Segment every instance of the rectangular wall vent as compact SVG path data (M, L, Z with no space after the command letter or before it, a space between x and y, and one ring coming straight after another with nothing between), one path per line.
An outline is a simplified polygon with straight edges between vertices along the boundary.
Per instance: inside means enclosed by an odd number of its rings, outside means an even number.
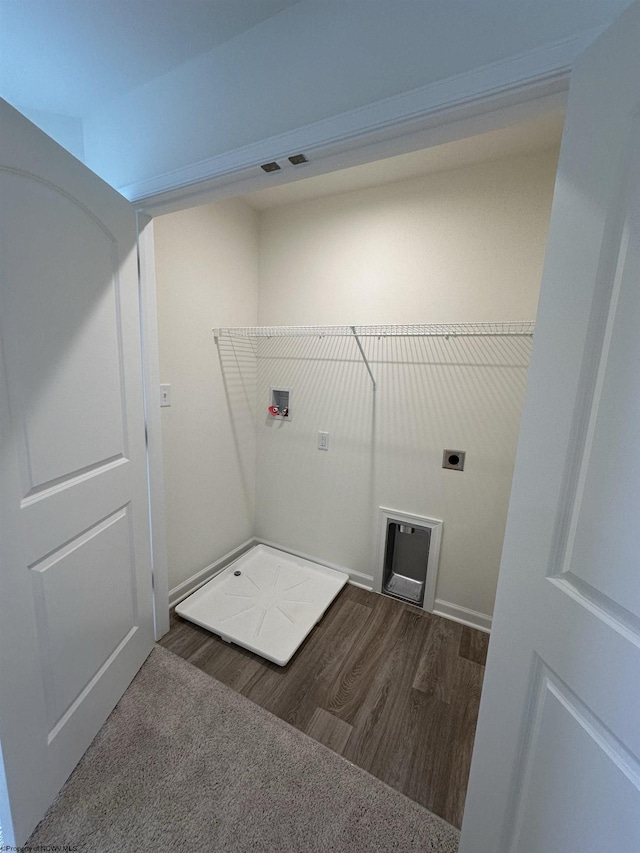
M433 610L434 604L442 525L442 521L380 507L378 523L378 545L374 579L374 590L407 601L429 612Z

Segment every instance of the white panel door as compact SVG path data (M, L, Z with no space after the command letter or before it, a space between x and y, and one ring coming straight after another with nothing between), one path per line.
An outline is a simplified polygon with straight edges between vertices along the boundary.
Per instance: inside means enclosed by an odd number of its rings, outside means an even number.
M19 844L26 839L153 647L153 627L135 220L132 206L8 105L0 101L0 541L0 736L8 798L0 805L5 842Z
M638 853L640 849L640 6L637 2L581 57L574 68L556 186L541 297L486 674L462 834L461 853Z

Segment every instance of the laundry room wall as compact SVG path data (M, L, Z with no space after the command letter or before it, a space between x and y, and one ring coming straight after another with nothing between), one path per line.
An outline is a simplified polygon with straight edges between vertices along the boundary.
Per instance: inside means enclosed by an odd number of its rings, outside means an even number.
M171 406L162 410L163 448L170 590L185 581L253 535L255 483L255 428L254 424L255 360L251 356L241 368L228 364L226 374L211 329L216 326L254 325L257 320L258 284L258 218L256 212L239 199L212 204L154 218L161 383L171 384Z
M258 343L256 533L264 539L352 570L366 583L375 574L378 506L444 520L436 600L440 611L485 627L490 625L529 359L530 338L371 338L362 340L377 383L376 392L354 341L348 338L267 339ZM372 188L268 209L260 213L260 281L258 318L261 325L373 324L486 322L535 319L558 152L556 148ZM274 421L267 412L271 385L292 388L291 422ZM467 451L464 473L441 469L444 448ZM319 430L329 432L329 451L316 449Z

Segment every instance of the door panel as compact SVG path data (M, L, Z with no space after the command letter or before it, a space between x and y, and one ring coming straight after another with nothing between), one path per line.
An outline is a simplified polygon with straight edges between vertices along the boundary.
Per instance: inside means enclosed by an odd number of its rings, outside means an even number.
M38 634L48 682L45 694L50 730L54 728L99 670L135 627L135 589L131 549L131 518L125 506L31 566ZM78 636L91 637L91 641L78 645ZM68 628L74 625L73 634Z
M21 287L8 288L3 305L2 329L10 384L10 406L14 421L19 424L24 444L21 448L25 498L39 493L52 484L71 479L84 470L125 455L121 377L122 357L119 344L118 255L113 236L86 210L58 190L28 175L2 175L2 193L12 199L12 213L6 228L5 239L14 262L20 265ZM92 421L93 429L85 428Z
M543 666L536 687L536 710L520 802L521 812L517 819L513 848L526 853L549 853L556 850L565 853L583 853L582 839L585 833L589 836L593 849L623 851L633 849L634 831L628 820L637 805L637 785L629 766L621 757L617 746L606 729L553 673ZM567 799L566 792L571 792L570 804Z
M0 816L6 843L23 844L147 656L153 645L152 595L135 224L135 212L125 200L5 103L0 101L0 249L3 263L0 284L0 581L0 735L9 806L0 800Z
M640 479L640 450L637 440L640 421L640 395L634 391L640 371L640 301L637 284L640 279L640 147L639 122L635 119L631 138L631 161L627 169L626 200L617 267L613 272L611 303L589 417L589 424L581 467L571 535L565 566L567 570L619 606L640 618L640 585L634 569L640 549L640 532L634 498ZM611 574L609 567L611 563L626 569ZM601 525L602 517L611 517L611 523Z
M640 329L640 4L635 3L577 62L573 72L556 185L530 371L461 842L460 853L599 853L603 850L630 853L640 851L640 590L638 570L640 502L639 401Z

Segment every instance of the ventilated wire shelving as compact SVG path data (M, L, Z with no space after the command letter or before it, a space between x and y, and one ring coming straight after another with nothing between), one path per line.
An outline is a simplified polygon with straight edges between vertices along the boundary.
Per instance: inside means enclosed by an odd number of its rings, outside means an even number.
M381 337L392 336L495 336L499 335L528 336L533 334L535 325L533 321L438 324L403 324L324 326L265 326L217 328L212 330L216 337L299 337L314 336L318 337L333 336Z
M363 337L437 337L496 336L532 336L535 328L534 321L510 321L502 322L439 324L402 324L323 326L261 326L213 328L216 343L222 338L281 338L304 337L352 337L355 341L374 386L376 382L360 340Z

